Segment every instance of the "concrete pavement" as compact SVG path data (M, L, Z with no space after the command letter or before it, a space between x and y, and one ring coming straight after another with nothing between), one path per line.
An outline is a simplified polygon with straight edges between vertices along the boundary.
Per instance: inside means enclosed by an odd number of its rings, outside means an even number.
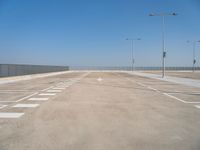
M18 76L8 77L4 77L0 78L0 84L4 84L16 82L21 81L35 79L39 78L52 76L64 74L73 72L71 71L61 71L63 72L58 72L44 73L38 74L26 75Z
M79 149L86 150L120 150L124 149L129 150L178 150L200 150L200 132L199 130L200 122L199 118L200 114L200 101L199 97L200 93L199 88L143 77L122 72L74 72L65 74L54 76L35 79L0 85L0 150L56 150L75 150Z
M163 79L162 76L158 74L147 73L139 72L128 72L128 73L141 76L150 78L155 79L156 79L169 82L180 84L184 85L189 86L200 88L200 80L196 79L193 79L181 77L165 76ZM178 73L181 74L181 72ZM178 74L177 72L176 74Z

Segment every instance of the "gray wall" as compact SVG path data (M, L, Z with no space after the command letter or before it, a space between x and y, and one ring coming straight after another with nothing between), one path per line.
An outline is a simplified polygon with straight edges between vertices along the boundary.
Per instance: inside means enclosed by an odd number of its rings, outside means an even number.
M65 71L69 70L69 67L67 66L54 66L38 65L25 65L9 64L0 64L0 77L14 76L25 75L31 74L44 73L52 72Z

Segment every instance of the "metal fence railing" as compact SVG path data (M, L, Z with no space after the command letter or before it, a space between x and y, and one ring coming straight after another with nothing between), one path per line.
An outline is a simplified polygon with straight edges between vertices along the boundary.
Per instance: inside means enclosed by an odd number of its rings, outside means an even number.
M26 65L10 64L0 64L0 77L14 76L23 75L33 74L42 73L54 72L63 71L69 70L69 67L67 66L54 66L38 65Z
M70 70L121 70L128 71L132 70L132 67L123 66L121 67L114 67L98 66L70 66ZM143 71L147 71L162 70L162 67L134 67L134 70ZM184 70L186 71L193 70L193 68L191 67L166 67L166 70L177 71L181 70L184 71ZM196 67L195 70L200 70L200 67Z

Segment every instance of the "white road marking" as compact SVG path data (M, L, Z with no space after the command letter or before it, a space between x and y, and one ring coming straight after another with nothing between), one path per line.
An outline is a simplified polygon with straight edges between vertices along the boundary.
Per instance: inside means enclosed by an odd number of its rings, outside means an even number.
M140 82L137 82L125 77L126 79L130 81L138 84L139 85L147 88L157 92L160 93L162 93L160 91L154 88L144 84Z
M171 98L179 101L187 104L200 104L200 102L196 102L192 101L193 102L185 101L172 95L169 94L175 94L170 92L171 93L163 93L160 91L156 89L151 87L139 82L136 82L136 83L142 86L150 89L155 91L156 92L160 93ZM128 78L124 77L126 79L132 82L135 82L135 81L132 80ZM197 106L200 107L200 105L195 105L196 108ZM122 77L119 75L118 75L118 76ZM198 92L197 93L198 95Z
M182 102L184 103L191 104L195 104L196 103L196 104L200 103L200 102L196 102L193 101L189 102L191 101L186 101L181 99L169 94L170 93L161 93L167 96Z
M186 103L191 104L195 104L196 103L196 104L200 103L200 102L193 102L194 101L190 102L186 101Z
M8 103L19 102L33 96L39 93L37 92L35 93L34 93L30 95L27 96L15 101L0 101L0 103Z
M139 82L136 83L139 84L141 86L145 87L147 86Z
M48 90L45 92L51 92L49 93L53 92L56 93L63 92L60 90Z
M59 88L67 88L71 85L59 85L61 86L56 86Z
M18 118L24 115L24 113L10 113L12 112L8 113L1 112L0 114L0 118Z
M67 84L63 84L63 86L70 86L74 84L72 83L65 83Z
M42 96L52 96L57 94L55 93L42 93L38 95Z
M66 88L62 87L56 87L52 89L56 90L64 90Z
M32 90L0 90L0 92L32 92Z
M64 83L61 83L57 84L57 86L61 86L66 84Z
M33 96L39 93L37 92L35 93L34 93L25 97L22 98L14 102L19 102L23 100Z
M194 92L190 92L178 91L175 91L171 92L166 92L169 94L184 94L187 95L185 94L194 95L200 95L200 93Z
M156 89L149 86L147 88L151 89L152 90L160 93L160 91Z
M200 105L193 105L197 108L200 109Z
M13 103L17 101L15 101L0 101L0 103Z
M27 100L36 101L46 101L50 99L48 98L31 98Z
M31 108L34 107L32 108L37 107L40 105L38 104L17 104L12 107L23 108Z
M103 79L99 77L97 80L97 81L101 82Z
M45 91L50 89L54 87L52 86L49 87L42 90L40 91Z
M188 103L187 102L183 100L171 95L167 93L162 93L165 95L171 98L175 99L184 103Z
M0 109L2 109L6 107L8 106L6 105L2 105L1 104Z
M170 95L167 93L163 93L162 94L169 97L175 99L184 103L200 103L200 102L187 102L181 99L174 96ZM159 93L161 93L161 92L160 91L156 89L151 87L139 82L136 83L144 87L146 87ZM128 79L131 81L133 80Z
M20 92L18 91L0 91L0 93L24 93L24 92L28 93L32 93L33 92L29 92L23 91L25 92L21 91Z

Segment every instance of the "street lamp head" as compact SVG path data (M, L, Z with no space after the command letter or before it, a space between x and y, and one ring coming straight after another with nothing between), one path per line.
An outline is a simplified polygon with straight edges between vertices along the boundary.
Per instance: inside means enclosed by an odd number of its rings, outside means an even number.
M172 13L173 16L177 16L179 14L175 13Z
M187 43L190 43L189 39L188 41L187 39Z
M171 16L169 15L173 16L177 16L179 14L175 13L150 13L149 16Z
M131 41L141 40L141 38L136 38L134 39L130 38L126 38L126 40L133 40Z
M155 16L155 14L154 13L150 13L149 16Z

